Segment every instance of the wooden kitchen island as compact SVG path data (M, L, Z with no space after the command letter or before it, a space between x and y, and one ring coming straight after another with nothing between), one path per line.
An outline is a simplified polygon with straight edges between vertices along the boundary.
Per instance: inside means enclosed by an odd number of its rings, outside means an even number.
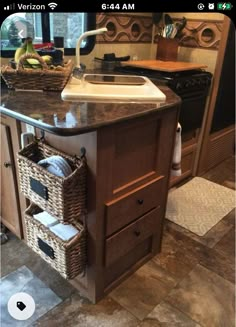
M160 251L163 225L167 198L169 177L180 104L180 99L168 88L164 86L159 86L166 96L166 101L162 103L133 103L112 102L108 103L76 102L63 102L60 97L60 93L49 93L3 91L1 109L2 122L1 129L5 126L9 120L17 122L21 132L26 130L26 123L35 127L36 134L40 136L40 130L44 130L46 141L52 146L69 154L79 154L82 147L86 148L86 154L88 166L87 189L87 262L85 274L70 281L81 293L95 303L145 262ZM24 220L23 206L21 206L22 216ZM13 148L14 157L17 149ZM24 231L24 221L22 223Z

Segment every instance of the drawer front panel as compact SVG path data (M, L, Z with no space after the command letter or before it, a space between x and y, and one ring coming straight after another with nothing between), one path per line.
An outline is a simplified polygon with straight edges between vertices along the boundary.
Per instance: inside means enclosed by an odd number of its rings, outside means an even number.
M152 236L151 236L138 244L139 245L127 253L119 259L116 262L105 269L105 275L104 282L106 287L107 287L117 279L119 279L125 272L133 270L133 266L145 258L150 257L151 250L152 246Z
M149 237L153 234L158 234L161 227L160 207L158 207L145 215L119 232L114 235L106 240L106 249L105 264L107 267L134 248L141 242Z
M110 235L144 214L154 208L160 205L162 196L161 197L161 193L163 182L163 176L153 182L149 183L142 187L132 192L125 196L106 204L106 216L107 220L106 227L106 236Z

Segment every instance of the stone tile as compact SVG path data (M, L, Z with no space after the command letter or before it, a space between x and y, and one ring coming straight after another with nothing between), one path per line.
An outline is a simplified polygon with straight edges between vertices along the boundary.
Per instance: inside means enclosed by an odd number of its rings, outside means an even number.
M33 326L52 327L64 326L69 327L115 327L137 327L139 322L132 314L128 312L118 304L110 298L107 297L105 298L95 305L90 303L86 300L81 298L78 294L73 294L72 296L35 323Z
M170 286L170 288L174 287L177 283L177 279L176 276L169 271L164 268L156 262L156 257L155 257L149 261L148 264L154 271L155 269L155 276L165 285L169 288Z
M158 323L156 319L150 319L146 318L136 327L159 327L162 325ZM171 327L173 326L169 326L167 327Z
M235 209L233 209L230 213L223 218L223 222L227 224L235 226Z
M163 301L153 309L153 310L147 317L143 322L147 320L148 324L151 321L156 321L161 327L164 323L167 326L173 325L174 326L199 327L200 325L195 322L183 313L169 304Z
M224 278L234 283L235 277L235 267L233 258L226 255L222 252L214 249L209 248L190 238L176 230L172 230L167 232L174 238L175 244L176 252L179 247L184 255L184 256L188 256L194 260L201 264L207 268L215 272Z
M147 318L141 322L137 327L202 327L198 324L192 324L192 322L189 326L189 324L185 324L181 322L182 323L158 323L156 319Z
M234 285L221 277L205 268L200 265L197 265L194 270L191 271L189 275L178 284L169 294L165 300L166 301L174 306L203 326L222 326L233 327L235 322L234 303Z
M77 290L55 270L35 253L22 241L17 238L13 234L9 233L9 241L1 246L1 275L4 276L13 271L24 265L26 266L40 279L60 297L64 299L70 296L70 295Z
M22 267L2 278L1 283L1 293L4 295L0 297L1 317L1 326L4 327L10 326L21 327L31 326L33 322L53 308L61 302L62 300L50 289L40 280L26 267L22 265ZM8 302L11 296L20 292L26 293L32 296L35 302L35 311L32 316L26 321L16 321L9 313L7 307Z
M168 278L168 279L172 278L176 283L188 274L198 262L198 260L192 256L190 256L187 252L182 250L179 244L170 233L165 231L162 242L162 246L161 253L152 258L152 262L153 261L166 272L166 277L163 273L163 279Z
M1 247L1 277L5 276L6 275L20 267L25 264L25 261L30 254L25 244L21 241L15 236L11 233L7 233L9 239L7 243L3 244Z
M172 229L176 230L202 244L207 246L211 248L215 246L215 244L231 229L231 225L227 224L222 220L214 226L203 236L199 236L184 228L166 219L165 224L166 228Z
M215 249L221 251L225 254L231 256L234 260L235 256L235 229L233 226L230 231L226 234L224 238L222 238L222 240L218 242L214 248Z
M209 249L209 251L199 253L199 263L208 269L209 269L213 271L219 275L227 280L232 282L233 284L235 281L235 266L234 257L231 257L227 255L220 251L218 251L214 249Z
M157 304L161 302L163 298L167 295L171 288L159 280L159 276L153 268L152 264L147 263L142 267L138 270L130 277L110 293L110 296L117 302L134 315L141 320L145 318L152 310Z
M201 326L199 325L188 325L180 323L159 323L155 320L151 319L145 319L145 320L141 322L141 324L136 327L184 327Z
M195 254L209 250L209 248L203 244L198 242L190 237L184 233L181 232L183 231L177 228L171 228L169 224L165 225L165 230L163 240L164 243L164 237L167 237L172 238L171 244L172 243L171 247L176 251L180 250L190 256L193 254L195 255Z

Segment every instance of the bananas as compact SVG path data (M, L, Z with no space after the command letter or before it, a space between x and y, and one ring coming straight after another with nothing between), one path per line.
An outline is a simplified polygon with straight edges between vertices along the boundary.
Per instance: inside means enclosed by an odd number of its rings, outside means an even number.
M52 62L52 57L48 55L44 55L43 57L42 55L42 58L47 64L51 64Z
M30 59L26 59L29 64L32 65L40 65L39 61L37 59L31 58Z
M32 41L33 41L32 38L28 37L29 38L26 38L27 45L26 50L26 54L37 54L36 50L34 48Z
M30 59L26 59L29 64L33 66L36 65L40 65L39 61L37 59L31 58ZM52 57L48 55L43 56L41 57L47 64L51 64L52 60Z
M14 60L17 64L19 61L20 57L26 53L26 44L23 44L22 47L16 49L14 57Z
M27 43L26 50L26 54L37 54L36 50L35 50L32 42L32 38L28 38L30 37L26 38L26 45ZM28 58L30 59L26 59L27 63L31 65L32 68L40 68L41 66L38 60L33 58Z
M14 60L17 64L19 61L21 56L25 55L26 54L38 54L34 48L32 41L32 38L28 37L25 41L22 47L16 49L14 57ZM40 68L41 66L40 62L37 59L31 58L27 59L26 59L24 67L25 65L26 69L27 67L34 68ZM48 64L52 64L52 57L48 55L45 55L41 58Z

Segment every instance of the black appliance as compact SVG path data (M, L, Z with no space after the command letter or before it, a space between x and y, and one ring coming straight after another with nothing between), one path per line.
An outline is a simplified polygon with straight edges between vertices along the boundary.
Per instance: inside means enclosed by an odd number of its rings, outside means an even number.
M183 133L191 131L201 127L205 106L206 100L210 86L212 77L212 74L203 70L192 70L176 72L165 72L142 68L130 66L124 66L120 67L117 67L116 70L122 73L128 74L145 76L151 79L152 81L167 85L171 89L178 95L182 98L182 105L181 107L179 121L182 127L182 131Z

